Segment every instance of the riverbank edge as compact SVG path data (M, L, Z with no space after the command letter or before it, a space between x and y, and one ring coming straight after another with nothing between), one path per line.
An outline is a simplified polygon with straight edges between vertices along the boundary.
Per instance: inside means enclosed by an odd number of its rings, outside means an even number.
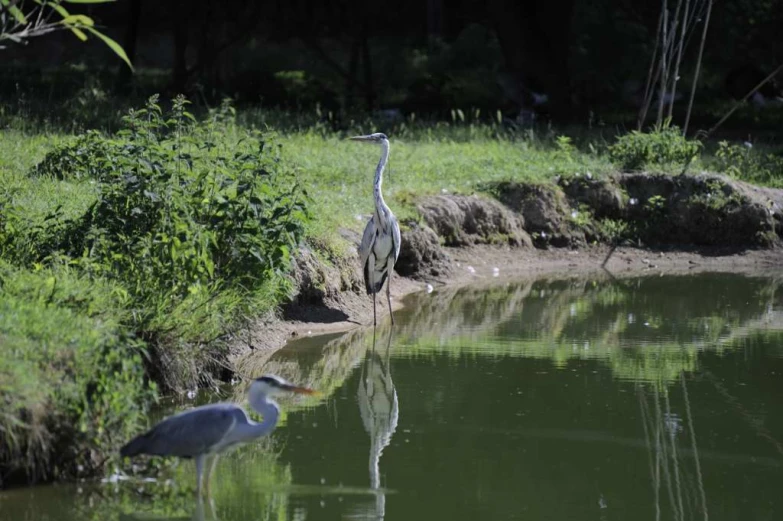
M415 203L422 219L402 224L402 250L391 285L394 310L400 308L406 295L443 285L461 285L489 278L515 278L535 276L599 276L615 277L722 271L749 273L783 273L783 190L759 187L712 173L676 175L633 173L594 179L586 177L560 180L553 186L518 183L499 183L478 194L423 196ZM293 276L297 290L293 300L281 306L277 314L256 318L229 341L228 365L233 368L260 367L259 362L301 336L344 332L355 328L372 326L372 299L364 293L358 256L353 249L345 257L327 259L304 248L297 255ZM342 236L353 246L359 246L359 233L341 229ZM379 321L388 319L385 298L378 298ZM617 229L626 231L624 236L610 234Z
M636 276L682 275L703 272L726 272L758 275L783 273L783 252L780 248L723 253L702 250L698 251L627 247L593 246L578 250L518 250L490 245L449 248L448 255L455 269L446 279L425 280L409 277L395 277L392 288L392 306L395 311L403 307L405 296L443 286L456 286L479 283L497 276L510 280L534 277L585 277L622 278ZM348 290L332 296L320 303L294 303L287 305L281 315L260 317L234 336L231 342L231 367L236 368L245 365L246 358L267 358L293 340L306 336L343 333L358 328L372 328L372 304L369 296ZM379 321L389 321L387 306L378 306ZM345 315L343 321L324 317Z

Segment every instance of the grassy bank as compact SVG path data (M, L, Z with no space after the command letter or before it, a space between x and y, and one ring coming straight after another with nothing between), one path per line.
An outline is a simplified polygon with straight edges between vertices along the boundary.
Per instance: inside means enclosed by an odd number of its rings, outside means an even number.
M0 329L3 408L0 420L3 442L0 451L0 474L6 482L89 473L102 469L120 443L144 422L144 414L155 393L155 382L168 391L195 387L224 371L223 338L247 317L270 311L289 292L287 274L291 253L302 239L308 216L305 196L270 134L257 134L236 126L228 106L197 123L181 101L165 112L152 100L147 107L129 114L123 130L112 136L89 132L80 136L32 136L12 130L3 132L0 169Z
M223 338L247 319L275 309L292 291L289 273L292 253L304 240L338 256L353 246L338 234L340 227L360 231L372 207L372 175L379 156L378 148L345 140L348 135L384 130L392 137L392 154L385 185L386 199L401 219L419 219L413 203L422 193L472 193L495 181L550 183L558 176L599 176L627 167L680 172L684 167L717 169L736 177L775 186L783 185L783 163L773 150L739 144L708 144L704 150L668 131L629 137L613 146L614 138L595 132L519 128L458 114L449 122L418 122L412 118L394 123L360 122L338 132L311 118L283 126L280 115L251 111L237 115L228 104L195 119L182 100L163 110L155 100L126 117L118 133L85 132L77 136L13 126L0 131L0 393L4 397L0 414L0 475L9 480L96 472L104 468L115 447L144 422L146 409L158 392L191 388L220 374L225 356ZM283 128L277 136L269 127L272 123Z

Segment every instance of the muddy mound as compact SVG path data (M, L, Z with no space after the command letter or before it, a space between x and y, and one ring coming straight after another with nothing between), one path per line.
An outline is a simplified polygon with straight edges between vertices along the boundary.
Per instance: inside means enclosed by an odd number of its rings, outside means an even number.
M598 179L579 176L570 178L559 178L558 185L568 200L572 208L579 208L582 204L591 209L593 217L600 219L605 218L617 219L622 217L627 204L628 197L614 178L604 178Z
M475 244L505 243L516 246L532 246L530 236L525 232L523 220L497 201L474 195L469 196L457 195L426 196L420 200L417 207L425 221L444 241L447 246L463 246Z
M317 254L310 247L301 247L295 254L292 276L296 292L292 298L291 305L323 305L329 301L339 299L341 294L346 291L359 292L363 286L360 276L358 255L350 255L332 258L328 258L322 253Z
M510 181L496 183L490 187L491 192L504 204L522 217L522 221L527 232L532 235L534 245L540 249L549 246L562 247L575 247L584 246L587 241L585 231L573 221L574 211L561 188L555 185L547 185L529 184Z
M783 238L783 191L757 187L716 174L707 174L672 176L661 174L640 173L619 175L615 181L627 193L629 202L624 211L627 220L636 224L640 238L649 244L663 244L740 247L773 246Z
M436 277L447 275L450 269L447 255L440 244L438 236L432 229L425 225L420 225L414 221L404 224L401 234L401 246L400 255L395 265L395 271L401 275L418 279Z
M572 177L559 179L557 185L541 185L510 182L495 183L489 189L501 202L520 216L527 232L532 235L536 247L580 247L593 242L640 242L650 245L745 248L750 247L769 247L780 243L783 238L783 190L758 187L715 174L706 174L673 176L664 174L634 173L617 175L599 179Z

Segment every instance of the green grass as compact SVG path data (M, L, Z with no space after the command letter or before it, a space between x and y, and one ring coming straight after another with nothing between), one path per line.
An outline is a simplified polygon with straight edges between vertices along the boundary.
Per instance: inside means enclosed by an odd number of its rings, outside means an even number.
M492 139L485 137L470 141L451 140L447 130L440 132L441 138L397 139L392 135L390 159L384 179L384 198L400 219L417 217L414 206L415 197L428 194L455 193L469 194L476 192L479 182L513 179L524 182L544 183L553 181L556 176L590 172L597 175L613 170L611 164L603 157L574 150L568 153L549 147L544 143L523 139ZM373 208L373 177L380 155L380 147L350 141L334 135L324 137L314 132L288 133L281 138L285 155L294 163L299 179L313 198L313 210L315 217L307 232L314 237L334 237L339 226L360 231Z
M127 312L124 291L104 281L90 279L66 267L36 270L16 269L0 260L0 391L5 405L0 414L0 429L4 441L0 448L0 465L9 473L16 471L35 477L73 475L79 465L88 473L101 465L89 457L90 452L118 444L142 419L154 389L145 383L139 343L131 337L123 326Z

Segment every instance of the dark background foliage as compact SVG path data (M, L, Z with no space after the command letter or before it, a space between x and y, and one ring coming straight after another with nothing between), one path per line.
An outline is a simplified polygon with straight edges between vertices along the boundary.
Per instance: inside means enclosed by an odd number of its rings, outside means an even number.
M633 121L653 51L662 3L627 0L401 0L392 3L351 0L166 0L121 0L112 4L83 7L105 31L123 45L137 70L133 73L102 45L84 45L66 31L0 51L0 94L4 103L27 104L30 111L67 100L88 110L117 97L145 98L155 92L182 93L199 102L212 104L227 96L242 104L291 109L319 108L341 115L384 109L390 115L415 113L421 116L443 116L454 108L480 108L487 116L499 110L515 117L522 110L535 110L539 116L560 122ZM783 61L783 42L778 33L783 24L783 0L728 0L714 3L705 52L694 120L706 125L716 121L732 98L741 97ZM695 27L680 70L682 92L686 92L693 77L702 24ZM765 123L765 117L757 114L733 119L743 125ZM762 90L768 99L776 95L773 83ZM685 111L683 100L674 109L675 120ZM670 0L667 7L673 12L676 2Z

